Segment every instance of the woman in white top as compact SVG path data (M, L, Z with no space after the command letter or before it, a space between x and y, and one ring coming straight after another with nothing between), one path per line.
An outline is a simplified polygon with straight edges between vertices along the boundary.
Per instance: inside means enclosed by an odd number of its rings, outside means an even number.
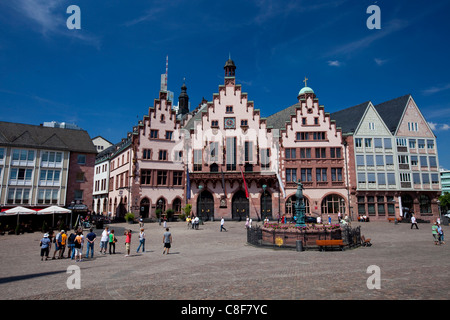
M142 228L140 229L139 238L139 243L140 241L138 248L137 247L137 252L139 252L139 250L141 247L142 245L142 252L145 252L145 237L144 228Z

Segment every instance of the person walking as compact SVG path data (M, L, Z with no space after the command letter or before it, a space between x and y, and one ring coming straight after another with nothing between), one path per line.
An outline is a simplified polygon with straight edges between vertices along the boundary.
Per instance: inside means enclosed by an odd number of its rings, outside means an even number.
M247 217L246 219L245 228L248 229L249 227L249 218Z
M224 219L222 216L221 219L220 231L221 233L223 229L225 232L227 231L225 227L224 226Z
M166 232L164 232L163 237L163 243L164 247L163 252L164 255L167 251L167 254L169 254L169 251L171 247L172 240L172 236L170 230L169 232L169 228L166 228Z
M125 256L126 257L130 256L131 239L131 230L126 230L124 234L126 237L125 243L126 251L127 252Z
M112 229L109 235L109 254L115 254L115 244L117 241L114 234L114 229ZM113 249L113 252L111 252L111 249Z
M45 233L43 237L40 241L40 251L41 261L43 261L44 254L45 256L45 261L49 260L48 259L49 252L51 247L51 241L49 238L49 234L47 233Z
M90 231L86 236L87 241L86 258L86 259L89 258L89 251L91 251L91 258L93 258L94 252L94 243L96 239L96 234L94 233L92 228L88 231Z
M107 227L106 226L102 233L100 247L100 252L101 254L103 249L103 254L106 254L107 246L109 239L109 228Z
M142 245L142 252L145 252L145 237L144 228L142 228L140 229L139 238L139 245L136 252L138 253Z
M434 239L435 245L441 244L439 242L438 224L436 221L435 223L432 227L432 234Z
M416 228L417 229L419 229L417 223L416 219L414 215L412 215L411 220L411 228L412 230L414 225Z

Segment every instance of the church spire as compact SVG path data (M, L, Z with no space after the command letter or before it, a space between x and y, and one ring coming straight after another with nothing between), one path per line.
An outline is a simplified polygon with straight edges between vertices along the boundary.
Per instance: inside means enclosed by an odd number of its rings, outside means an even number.
M189 97L187 93L187 88L185 82L185 80L187 79L183 78L183 84L181 87L181 92L178 99L178 106L179 104L178 112L176 113L183 115L189 113Z

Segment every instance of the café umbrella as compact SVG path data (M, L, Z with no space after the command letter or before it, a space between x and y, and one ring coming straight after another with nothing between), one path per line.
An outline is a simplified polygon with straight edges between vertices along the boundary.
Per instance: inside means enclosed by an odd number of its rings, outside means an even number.
M31 209L26 208L21 206L18 206L13 208L2 212L2 215L17 215L17 224L19 224L19 216L22 215L32 214L36 214L36 211Z
M38 213L39 215L44 214L53 214L53 220L52 224L54 227L54 217L55 213L58 214L67 213L71 213L71 210L57 206L51 206L44 209L38 211Z

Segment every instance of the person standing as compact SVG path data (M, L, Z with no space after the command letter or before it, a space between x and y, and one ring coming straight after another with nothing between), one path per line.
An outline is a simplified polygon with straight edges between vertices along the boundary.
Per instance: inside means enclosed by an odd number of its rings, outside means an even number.
M439 237L438 228L438 224L436 221L435 223L432 227L432 234L434 239L435 245L438 245L439 243Z
M78 231L74 241L75 252L75 256L76 262L83 261L82 258L82 243L83 241L82 232Z
M125 235L126 235L125 245L127 254L125 255L126 257L130 256L131 237L131 230L126 230L124 234Z
M92 228L91 228L89 233L86 235L87 243L86 258L89 258L89 251L91 251L91 258L93 258L94 252L94 242L96 239L96 234L94 233Z
M56 258L55 256L58 251L58 259L59 257L59 251L61 248L61 232L59 232L56 236L54 243L55 241L55 250L53 255L52 260L55 260Z
M102 233L100 247L100 252L101 254L103 249L103 254L106 254L107 246L109 239L109 228L107 227L106 226Z
M221 221L220 232L222 232L222 230L227 231L225 227L224 226L224 219L225 218L221 217Z
M45 259L47 262L49 253L51 246L51 241L49 238L49 234L47 233L45 233L43 237L40 241L40 245L41 249L40 251L41 261L43 261L43 258L45 254Z
M61 232L61 246L59 256L60 259L62 259L64 258L64 254L67 242L67 235L63 229Z
M249 227L249 218L247 217L246 219L245 228L248 229Z
M172 240L172 236L170 232L169 233L169 228L166 228L166 232L163 235L163 242L164 246L163 253L164 255L167 251L167 254L169 254L169 251L171 247Z
M438 224L438 228L437 229L439 237L439 243L441 244L445 244L444 239L444 233L442 228L440 224Z
M72 232L69 236L67 240L68 254L67 258L71 258L73 261L74 255L74 240L76 236L76 234Z
M142 228L140 229L139 238L139 245L136 252L138 253L142 245L142 252L145 252L145 237L144 228Z
M416 228L417 229L419 229L417 223L416 219L414 215L412 215L411 220L411 228L412 230L414 225Z
M114 229L112 229L109 235L109 254L115 254L115 244L117 241L114 234ZM113 252L111 252L111 249L113 249Z

